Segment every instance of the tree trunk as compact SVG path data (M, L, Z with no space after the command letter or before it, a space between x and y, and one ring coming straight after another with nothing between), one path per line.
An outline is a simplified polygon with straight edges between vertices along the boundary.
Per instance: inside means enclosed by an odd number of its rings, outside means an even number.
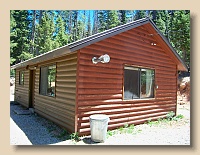
M32 43L31 48L31 52L35 58L34 46L35 38L35 24L36 16L36 12L37 11L33 10L33 15L32 26L32 30L31 39Z
M96 34L98 31L98 10L95 10L94 13L94 19L93 30L93 34Z
M40 35L39 28L38 30L37 34L38 32L37 37L37 43L36 52L36 56L39 55L39 45L38 47L39 43ZM42 18L43 10L40 10L39 13L39 23L38 21L39 25L40 26Z
M153 17L152 19L155 23L156 19L156 10L153 10Z

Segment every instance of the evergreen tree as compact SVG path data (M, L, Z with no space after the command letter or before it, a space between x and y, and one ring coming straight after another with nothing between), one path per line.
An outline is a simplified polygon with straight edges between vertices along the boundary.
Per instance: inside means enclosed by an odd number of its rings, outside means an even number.
M159 30L161 31L163 35L165 35L166 29L166 24L165 19L166 21L166 16L165 12L161 10L157 10L156 13L156 17L153 18L155 18L154 21Z
M85 24L80 20L79 19L76 27L76 40L74 41L82 39L83 37L83 29L85 28Z
M71 42L73 42L77 40L78 40L78 35L77 37L78 31L77 32L78 20L78 10L74 10L72 16L72 36L71 40L72 38Z
M134 20L142 19L140 18L144 18L148 15L147 14L146 10L137 10L135 11Z
M102 10L101 9L98 13L98 32L101 32L106 30L107 28L107 22L106 24L107 16L106 11Z
M14 64L12 63L16 61L16 57L14 52L14 48L18 45L17 44L14 40L14 39L16 36L16 30L15 32L16 22L14 16L15 12L16 11L12 10L10 12L10 64Z
M29 40L30 36L29 38L30 31L28 25L29 25L29 21L27 19L28 15L28 11L24 10L18 10L14 11L11 11L11 27L9 28L13 29L11 31L10 41L11 39L11 63L14 64L18 63L33 57L33 55L28 52L30 48Z
M119 11L118 15L119 13L119 17L120 23L121 25L126 23L127 21L126 10L119 10Z
M120 21L118 17L118 12L115 10L110 10L105 12L107 13L106 17L107 29L110 29L115 27L119 25L120 23Z
M88 18L87 27L86 36L88 36L92 35L91 24L91 18L90 13L89 11Z
M168 38L168 34L170 21L170 17L168 11L166 10L148 10L148 15L153 21L162 33L165 37L166 35L167 40Z
M35 53L35 45L36 31L35 33L36 25L36 10L30 10L30 12L29 17L31 22L30 27L31 34L30 37L30 54L31 52L33 56L37 55Z
M73 33L73 26L72 22L73 16L73 12L74 11L70 10L68 16L67 29L67 30L69 37L68 43L71 43L73 40L73 36L71 35L73 35L72 31Z
M98 15L99 23L99 32L101 32L107 30L111 28L113 28L119 25L120 23L120 21L118 17L118 13L117 10L102 10L98 12L100 13Z
M51 10L47 11L43 10L30 10L26 11L22 10L21 11L17 10L16 11L12 10L10 13L10 60L11 64L17 63L59 47L93 34L104 31L122 24L149 16L155 23L161 32L162 32L185 61L189 64L190 54L190 12L187 10L119 10L93 10L93 18L89 17L92 11L80 10Z
M85 38L87 36L86 32L87 34L86 26L87 28L86 19L86 10L84 10L83 13L82 17L82 21L84 25L82 31L82 38Z
M98 27L99 23L98 25L99 19L98 18L99 10L94 10L93 24L93 27L92 34L94 34L98 33Z
M39 47L39 54L42 54L49 51L53 49L54 46L55 48L53 38L55 30L54 15L54 13L46 11L45 10L41 19L41 23L39 25L38 29L39 35L38 42L37 46Z
M40 54L39 50L40 52L40 45L39 47L40 44L39 43L41 39L39 38L41 38L40 33L40 28L41 30L40 26L42 21L43 13L45 11L42 10L37 11L38 13L38 18L39 16L38 23L36 26L36 34L37 32L36 36L37 34L36 47L36 53L35 51L36 55L35 53L36 56Z
M190 13L184 10L177 10L179 11L174 11L174 14L172 20L172 24L170 28L170 35L169 33L170 40L175 49L177 50L179 54L182 58L187 64L189 67L190 61Z
M55 42L53 46L54 46L54 48L60 47L66 45L68 42L68 36L66 32L65 22L62 18L61 15L58 15L56 22L56 31L55 36L56 34L55 38Z

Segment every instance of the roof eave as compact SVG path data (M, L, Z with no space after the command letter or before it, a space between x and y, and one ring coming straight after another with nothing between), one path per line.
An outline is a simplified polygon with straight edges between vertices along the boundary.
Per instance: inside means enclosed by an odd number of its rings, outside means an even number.
M11 69L15 69L21 67L19 68L23 67L26 67L27 65L31 65L39 63L43 61L49 60L55 58L56 58L62 55L69 54L67 53L71 52L68 46L63 46L65 47L58 48L48 52L40 55L31 59L25 61L12 66L11 65Z

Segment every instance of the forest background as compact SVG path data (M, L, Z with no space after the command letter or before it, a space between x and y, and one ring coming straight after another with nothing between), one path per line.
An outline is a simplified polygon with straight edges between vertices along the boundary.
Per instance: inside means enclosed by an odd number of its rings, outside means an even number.
M142 18L147 17L151 18L161 32L167 39L171 44L189 68L190 68L190 10L10 10L10 65L13 65L47 52L81 39L89 36L112 28L117 26L137 20ZM14 76L14 72L12 69L9 75Z

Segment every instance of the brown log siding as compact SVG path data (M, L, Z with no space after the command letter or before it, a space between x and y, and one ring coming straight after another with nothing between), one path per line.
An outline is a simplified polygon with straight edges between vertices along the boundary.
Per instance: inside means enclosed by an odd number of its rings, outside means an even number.
M165 116L170 111L176 111L176 93L177 87L176 82L177 74L176 65L172 59L167 55L165 50L159 44L150 34L145 27L139 27L134 29L130 30L88 46L80 50L79 64L77 73L78 78L77 79L79 84L77 86L78 91L77 98L77 130L81 135L90 133L89 116L93 114L102 113L107 114L110 118L109 129L113 129L122 126L126 123L131 124L136 124L143 123L150 119L157 119ZM129 65L138 66L155 69L155 82L158 87L155 94L155 98L151 99L146 99L123 101L123 79L124 65ZM95 56L100 56L103 54L109 54L111 58L110 62L106 64L99 63L94 65L91 60ZM151 42L156 43L156 47L151 45Z
M15 101L16 101L26 107L30 106L29 105L29 70L27 70L24 68L20 69L16 69L15 82ZM24 71L24 84L22 85L19 84L19 73L20 71Z
M46 62L46 63L39 64L36 71L35 90L35 103L34 107L36 112L45 117L66 128L69 132L74 132L75 128L75 106L76 100L75 102L76 96L76 79L77 57L77 53L73 54L70 54L61 58ZM55 93L56 91L55 97L50 97L42 95L39 94L39 86L40 70L40 66L47 65L55 64L55 62L57 67L56 80L56 88Z

